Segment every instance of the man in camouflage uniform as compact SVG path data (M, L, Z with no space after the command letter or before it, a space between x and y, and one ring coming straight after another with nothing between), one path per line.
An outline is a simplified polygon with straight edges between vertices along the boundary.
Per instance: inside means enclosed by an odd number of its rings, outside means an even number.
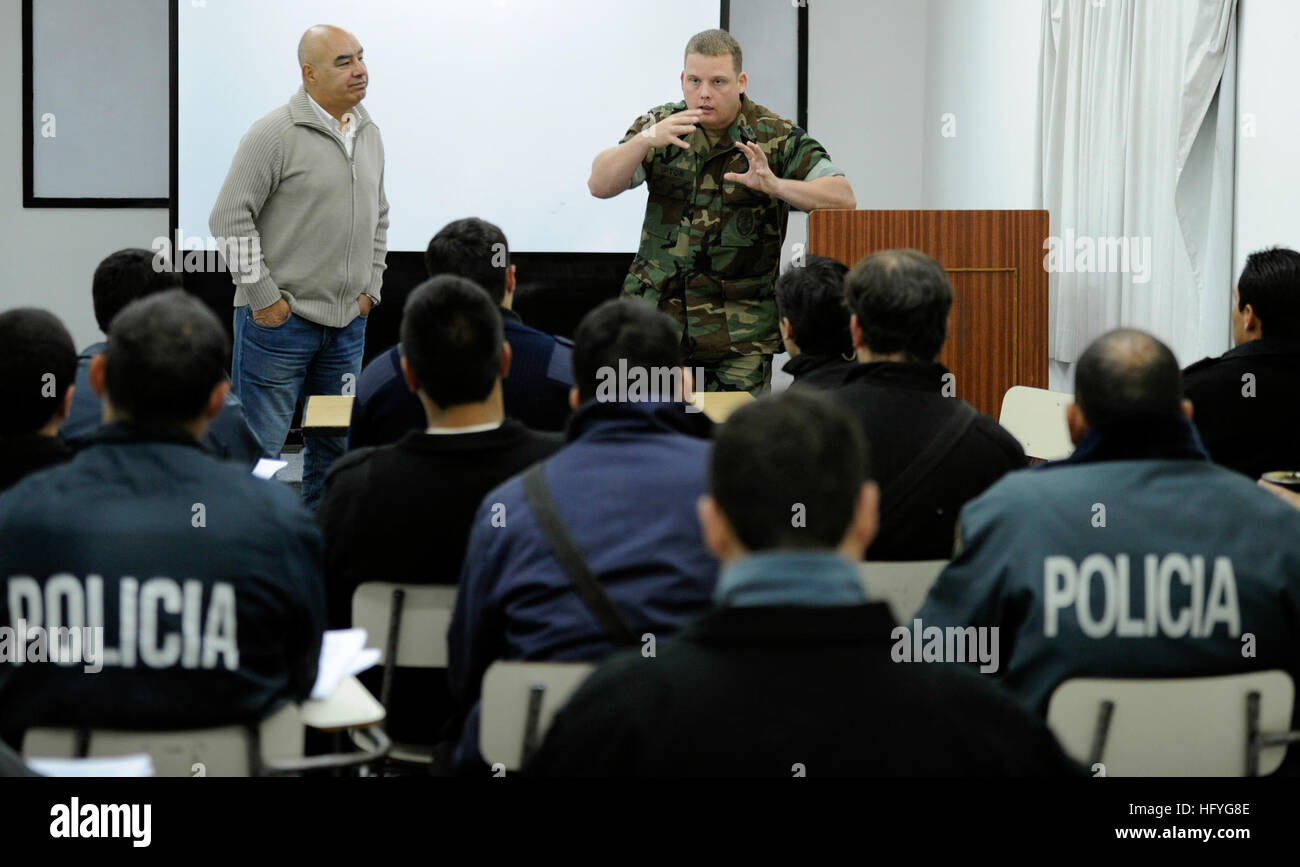
M647 181L649 197L638 250L622 292L654 303L677 320L689 365L704 369L704 383L695 386L706 391L762 390L770 384L772 354L781 350L774 290L789 209L855 208L855 200L849 182L817 141L790 121L749 100L739 43L724 30L709 30L689 41L681 81L685 100L653 108L633 123L620 144L597 155L588 187L595 196L606 199Z

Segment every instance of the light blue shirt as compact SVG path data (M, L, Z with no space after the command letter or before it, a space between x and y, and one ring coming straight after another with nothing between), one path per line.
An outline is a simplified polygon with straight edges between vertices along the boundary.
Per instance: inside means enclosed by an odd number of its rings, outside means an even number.
M865 604L867 599L854 564L830 550L803 551L785 550L756 553L737 560L722 569L714 594L714 601L717 607L787 605L828 606Z

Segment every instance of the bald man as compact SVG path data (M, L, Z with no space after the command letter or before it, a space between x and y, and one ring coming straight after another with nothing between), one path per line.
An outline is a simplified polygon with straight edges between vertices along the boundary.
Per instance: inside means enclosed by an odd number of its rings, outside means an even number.
M304 34L297 49L303 84L287 103L258 120L241 141L208 222L235 280L232 383L267 457L280 456L296 406L310 395L352 394L361 365L366 317L379 300L385 263L388 205L383 188L384 154L381 133L361 104L369 82L361 45L351 33L332 26L316 25ZM346 438L312 437L304 444L303 500L314 509L331 463L346 450Z

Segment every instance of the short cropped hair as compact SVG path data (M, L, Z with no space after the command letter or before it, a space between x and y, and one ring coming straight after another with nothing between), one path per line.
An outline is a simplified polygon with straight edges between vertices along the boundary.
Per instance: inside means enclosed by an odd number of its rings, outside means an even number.
M156 252L139 248L118 250L102 260L95 270L92 283L92 294L95 319L101 331L107 335L114 316L131 302L159 292L182 287L180 274L167 269L155 269Z
M438 407L445 408L486 401L498 379L503 349L503 324L499 308L478 284L467 278L446 274L425 281L411 292L406 301L400 328L400 352L408 361L425 395Z
M17 436L35 434L51 420L76 377L77 353L70 334L58 318L45 310L33 308L18 308L0 314L0 407L0 436Z
M676 369L682 367L682 351L675 323L671 318L644 301L632 298L620 298L604 302L582 318L575 332L572 359L575 381L582 402L594 399L602 379L601 369L617 371L621 359L628 370L640 368L648 373L658 369Z
M803 267L790 267L775 283L775 295L780 315L790 319L794 329L796 342L800 351L817 355L834 355L851 354L853 350L850 328L850 315L844 299L844 280L849 268L836 260L820 256L809 256Z
M744 547L751 551L781 548L821 549L838 547L851 523L863 481L871 477L868 444L858 422L846 410L818 392L794 389L776 395L766 396L735 411L716 435L710 466L710 491Z
M1182 375L1175 356L1168 347L1150 334L1134 329L1115 329L1097 338L1084 351L1078 360L1076 370L1075 400L1091 428L1104 428L1121 423L1180 414L1183 394Z
M204 410L214 387L224 380L231 343L220 321L200 300L177 288L131 302L113 319L105 352L105 387L111 404L131 421L145 425L177 427L195 421Z
M709 29L696 34L688 41L684 54L684 61L691 53L714 57L728 55L732 56L734 73L738 76L743 71L743 58L740 43L728 32L721 29Z
M495 304L500 305L504 299L510 257L508 245L503 231L494 224L478 218L464 218L449 223L432 238L425 253L425 265L430 277L449 274L472 280L485 290Z
M1287 248L1276 247L1251 253L1248 257L1237 284L1239 312L1247 303L1251 304L1261 323L1261 335L1291 340L1300 339L1300 253Z
M845 298L850 310L857 315L865 344L873 353L885 355L901 352L911 361L934 361L946 340L948 316L953 302L953 290L944 269L934 258L914 249L881 250L866 256L852 268L845 279Z

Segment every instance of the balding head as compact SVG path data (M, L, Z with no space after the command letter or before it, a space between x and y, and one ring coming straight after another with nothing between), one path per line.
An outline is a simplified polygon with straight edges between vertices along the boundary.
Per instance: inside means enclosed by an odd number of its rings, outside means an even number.
M1088 428L1108 427L1116 423L1177 415L1183 409L1181 372L1176 359L1168 347L1151 335L1135 329L1117 329L1104 334L1087 347L1077 363L1075 400Z
M365 98L368 75L363 59L363 50L356 37L347 31L331 25L316 25L306 31L299 42L298 55L304 86L313 99L337 118Z

